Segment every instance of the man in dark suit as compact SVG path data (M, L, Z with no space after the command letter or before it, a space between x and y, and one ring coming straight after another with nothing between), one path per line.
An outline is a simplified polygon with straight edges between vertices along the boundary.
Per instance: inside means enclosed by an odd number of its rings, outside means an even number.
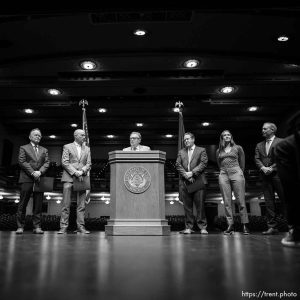
M61 181L63 182L63 196L62 209L60 221L60 229L57 234L64 234L67 232L67 228L69 224L69 219L71 200L71 196L74 179L76 178L80 181L82 181L84 176L87 176L88 172L91 167L91 159L90 148L84 144L85 134L84 130L78 129L74 133L74 142L69 144L64 145L63 149L62 160L62 165L64 169ZM89 234L90 232L85 229L85 223L84 219L85 215L85 208L86 190L77 191L77 233Z
M205 198L205 184L208 184L203 170L206 168L208 160L205 148L195 146L195 138L193 134L188 132L184 136L185 147L179 151L176 163L176 167L180 175L179 192L183 199L185 215L185 229L179 233L190 234L193 232L194 219L193 210L193 203L195 203L197 214L196 219L196 223L202 234L208 234L207 229L207 223L204 204Z
M276 124L267 122L263 124L262 130L262 134L265 140L261 142L256 145L255 154L255 162L260 171L263 185L263 191L266 207L266 214L267 218L268 230L263 232L264 235L270 235L278 233L278 216L276 212L275 201L275 190L277 194L281 203L284 203L284 196L282 187L279 176L278 177L274 153L274 148L282 139L275 136L277 129Z
M285 201L287 212L287 219L289 227L289 231L285 237L280 241L284 246L291 247L300 247L300 217L299 219L300 211L299 191L300 179L300 111L298 111L286 122L290 127L288 131L289 136L278 143L275 148L275 158L280 179L282 184L285 197Z
M38 128L31 130L29 137L30 143L20 147L18 161L21 168L19 180L19 183L21 183L20 200L17 211L17 224L18 228L16 232L18 234L23 234L25 223L26 208L32 193L33 195L33 226L34 228L33 233L40 234L44 233L41 227L41 221L43 197L43 192L33 192L34 183L39 181L42 175L44 175L49 166L48 150L45 148L39 145L42 136L40 131Z

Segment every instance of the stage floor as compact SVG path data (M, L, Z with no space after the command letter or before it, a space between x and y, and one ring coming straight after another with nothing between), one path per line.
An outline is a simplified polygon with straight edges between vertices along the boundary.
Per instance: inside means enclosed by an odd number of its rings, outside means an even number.
M295 293L282 295L281 299L300 299L300 249L285 248L279 243L284 234L273 236L263 236L259 233L246 236L237 233L233 236L225 236L221 233L213 233L206 236L198 234L182 235L173 231L170 236L112 236L106 237L104 232L93 232L89 235L70 234L58 235L54 232L47 232L43 235L35 235L28 231L21 235L1 231L0 236L0 300L19 299L67 300L96 299L100 300L171 299L189 300L194 299L250 299L250 293L257 293L255 298L270 299L280 299L280 293ZM267 297L264 293L279 293L275 298Z

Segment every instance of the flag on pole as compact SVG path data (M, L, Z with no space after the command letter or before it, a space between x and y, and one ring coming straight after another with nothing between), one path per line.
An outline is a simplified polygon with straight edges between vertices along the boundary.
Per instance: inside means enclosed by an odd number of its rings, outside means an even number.
M84 100L84 99L79 102L79 105L82 105L83 114L82 117L82 129L84 130L85 134L85 145L89 147L90 146L88 130L88 127L86 113L85 105L89 105L88 104L87 100ZM86 190L86 197L85 202L87 205L90 201L90 190ZM90 176L90 172L88 171L87 175Z
M183 117L182 111L183 109L183 103L179 101L175 103L175 107L177 110L179 114L179 123L178 140L178 153L184 146L184 137L185 131ZM183 199L182 194L180 188L179 191L179 201L182 205L183 203Z

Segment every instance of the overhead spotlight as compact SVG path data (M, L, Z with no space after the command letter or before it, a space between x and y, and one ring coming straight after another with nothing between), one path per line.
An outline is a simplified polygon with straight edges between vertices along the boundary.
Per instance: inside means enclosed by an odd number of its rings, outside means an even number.
M223 204L224 204L224 201L222 199L220 203Z
M3 198L3 197L0 193L0 200L4 199Z
M78 127L78 124L74 123L69 126L76 128Z
M15 203L19 203L20 200L19 199L15 199L14 203L15 201Z
M103 113L107 112L107 109L105 108L100 108L98 109L99 113Z
M206 127L210 125L210 123L208 122L204 122L200 124L205 127Z
M173 111L178 113L180 110L178 107L174 107L176 108L173 108Z
M173 200L171 201L170 202L171 205L175 203L174 202Z
M60 90L56 89L48 89L48 93L51 95L56 96L62 94L62 92Z
M56 203L59 204L61 203L61 200L57 200Z
M191 59L184 62L184 67L189 68L194 68L198 66L199 65L199 61L195 59Z
M165 137L168 138L172 138L174 136L171 134L166 134Z
M143 29L137 29L134 31L134 35L139 36L145 36L147 33L147 31Z
M107 138L111 138L110 139L114 138L114 135L107 135Z
M50 135L49 138L54 139L56 138L56 135Z
M289 40L289 37L285 35L282 35L280 36L276 39L280 42L285 42Z
M234 91L234 87L230 86L226 86L226 87L221 88L220 92L224 94L228 94L233 92Z
M247 110L251 112L257 111L258 109L258 107L256 106L251 106L253 107L249 107Z
M97 67L96 63L95 63L92 61L84 61L80 63L81 68L85 70L93 70Z
M144 124L142 123L136 123L136 126L139 127L143 127Z
M24 109L24 111L26 114L30 114L34 113L34 110L29 108L25 108L27 109Z
M48 200L52 199L51 198L49 194L48 194L46 198Z
M105 204L109 204L110 202L111 201L107 200L106 199Z

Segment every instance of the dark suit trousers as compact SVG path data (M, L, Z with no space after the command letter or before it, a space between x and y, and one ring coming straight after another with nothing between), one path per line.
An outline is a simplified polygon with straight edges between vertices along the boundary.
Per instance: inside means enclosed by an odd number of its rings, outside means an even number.
M185 216L185 227L191 229L192 229L194 224L193 203L195 204L197 216L196 214L196 223L199 229L206 229L207 225L207 221L206 219L204 202L205 200L205 193L206 193L205 189L200 190L193 193L188 193L185 185L181 182L179 186L180 190L183 200Z
M283 187L287 212L288 225L295 226L300 228L300 191L299 187L300 181L299 172L297 164L297 159L296 155L299 155L296 146L294 136L290 136L283 141L278 144L276 151L276 162L279 176Z
M71 200L72 189L73 183L71 182L64 182L63 187L63 196L62 209L60 221L60 228L63 229L67 229L67 228L69 224L69 219ZM77 219L76 224L77 222L77 228L80 229L84 228L85 224L84 218L85 216L85 206L86 190L77 192Z
M276 213L275 198L275 190L280 200L283 204L284 202L284 195L282 185L279 177L277 174L273 175L272 174L267 176L262 176L263 190L266 207L266 209L267 223L269 228L276 228L278 225L278 217ZM285 209L283 209L283 213L285 216Z
M24 228L25 224L25 222L26 208L31 196L32 193L33 195L33 227L36 228L41 227L42 206L43 200L43 192L33 192L33 182L30 182L26 183L22 183L21 186L20 197L20 201L18 205L17 214L17 222L18 228Z

